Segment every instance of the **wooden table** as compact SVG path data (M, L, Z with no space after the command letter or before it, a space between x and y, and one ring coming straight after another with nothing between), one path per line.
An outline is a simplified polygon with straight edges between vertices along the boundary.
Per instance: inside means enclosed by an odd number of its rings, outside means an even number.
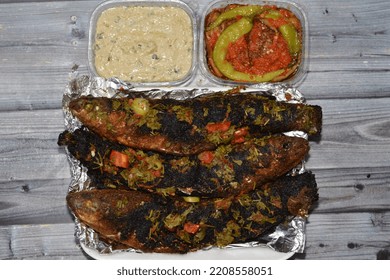
M294 259L390 259L390 16L390 2L386 0L347 0L341 1L301 0L296 2L304 6L309 20L310 50L309 70L306 79L299 85L299 89L306 97L309 103L322 106L324 114L323 134L320 140L312 143L307 168L314 172L318 181L320 200L308 220L306 251L302 254L295 254ZM76 244L74 236L74 223L65 203L65 199L70 179L69 165L63 149L57 146L57 135L64 130L64 121L61 106L62 96L71 71L76 68L82 74L89 74L87 57L89 18L98 1L6 1L0 1L0 227L0 259L84 259L88 258Z

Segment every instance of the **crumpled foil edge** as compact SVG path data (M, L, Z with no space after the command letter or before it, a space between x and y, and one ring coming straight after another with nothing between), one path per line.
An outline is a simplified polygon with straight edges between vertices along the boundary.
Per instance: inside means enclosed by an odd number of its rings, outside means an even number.
M70 81L65 89L62 102L66 129L70 131L74 131L83 125L71 114L68 108L69 101L82 96L91 95L97 97L103 96L113 98L125 95L146 96L153 98L175 98L182 99L191 98L203 94L211 93L216 91L229 90L224 88L197 88L191 89L187 88L179 89L135 89L132 85L115 78L107 79L85 75L79 76L76 74L70 76ZM237 244L230 244L224 248L263 247L268 247L278 252L287 253L301 253L304 251L306 238L305 232L306 218L298 217L291 217L287 223L281 224L276 227L275 231L261 238L263 240ZM82 243L87 247L95 250L100 254L110 254L116 252L143 253L138 250L133 249L117 250L99 239L99 234L81 222L75 216L75 235L77 242ZM248 91L260 91L267 96L273 96L276 100L280 101L296 103L305 103L306 101L303 95L295 88L284 85L262 85L258 89L255 84ZM79 191L89 188L89 180L86 168L76 159L65 148L71 171L71 181L69 185L68 192ZM307 172L303 162L292 171L292 175ZM291 136L308 138L307 134L300 131L292 131L285 134ZM209 247L201 250L207 250L214 249L214 247Z

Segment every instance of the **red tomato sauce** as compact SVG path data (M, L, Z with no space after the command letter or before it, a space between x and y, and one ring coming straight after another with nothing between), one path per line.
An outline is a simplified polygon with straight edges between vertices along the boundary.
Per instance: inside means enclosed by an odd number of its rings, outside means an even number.
M255 23L250 33L240 38L235 42L230 44L227 51L226 60L238 71L256 75L262 75L269 72L287 68L292 61L292 57L289 51L287 43L279 33L273 34L269 34L269 30L262 28L261 23L257 24ZM284 22L281 19L280 22Z

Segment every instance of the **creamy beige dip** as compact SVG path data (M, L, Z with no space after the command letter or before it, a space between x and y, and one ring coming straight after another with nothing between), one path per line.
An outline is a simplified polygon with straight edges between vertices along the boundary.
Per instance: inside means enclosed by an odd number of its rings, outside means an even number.
M188 74L192 66L193 36L191 20L189 16L183 9L176 7L167 7L119 6L105 10L97 20L94 49L94 61L97 74L105 78L115 77L129 82L170 82L179 80Z

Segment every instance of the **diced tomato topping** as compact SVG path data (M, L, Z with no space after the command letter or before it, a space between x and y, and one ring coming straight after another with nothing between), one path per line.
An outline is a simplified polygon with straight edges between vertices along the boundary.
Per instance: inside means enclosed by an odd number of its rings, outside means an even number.
M230 121L222 121L224 122L214 123L209 123L206 125L206 129L209 133L216 132L223 132L227 131L230 127L231 123Z
M110 160L115 166L123 168L128 168L129 166L129 159L128 155L125 154L115 150L112 150L110 154Z
M205 151L203 152L198 155L198 159L204 164L209 164L213 161L214 157L214 153L210 151Z
M161 177L162 173L161 175L161 170L153 170L152 173L154 177Z
M219 199L214 202L215 208L221 210L225 210L229 208L231 204L231 200L229 199Z
M120 126L124 126L125 124L124 120L125 114L125 112L121 112L113 111L108 115L108 119L110 123L116 127Z
M200 226L199 224L195 224L190 222L188 222L184 224L184 230L189 233L192 234L194 234L199 230Z
M241 143L245 142L245 137L248 133L248 128L241 128L237 130L236 130L233 135L233 139L232 142L233 144L237 143Z
M146 157L145 156L140 154L136 154L136 156L135 156L137 160L141 161L142 160Z
M234 137L233 141L232 139L232 144L244 143L245 142L245 138L242 136L240 137Z

